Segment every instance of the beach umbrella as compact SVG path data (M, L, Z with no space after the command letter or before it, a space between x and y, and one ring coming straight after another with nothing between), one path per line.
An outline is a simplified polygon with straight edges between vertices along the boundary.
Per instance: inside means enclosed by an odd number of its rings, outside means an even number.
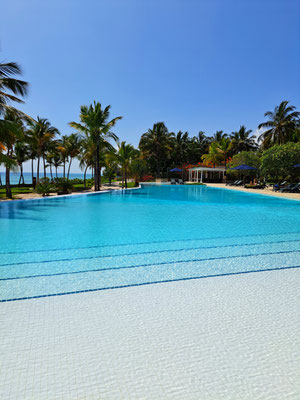
M178 168L174 168L170 170L168 171L170 172L183 172L183 170Z
M292 167L299 168L300 167L300 163L295 165Z
M242 164L236 167L230 169L234 170L256 170L258 169L245 164Z

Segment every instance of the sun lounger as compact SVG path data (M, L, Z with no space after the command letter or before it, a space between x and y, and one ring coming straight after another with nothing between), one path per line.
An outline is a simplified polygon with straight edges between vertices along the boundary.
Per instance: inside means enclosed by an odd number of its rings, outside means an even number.
M179 184L183 185L184 183L182 179L178 179L178 184Z
M176 181L173 177L171 180L171 184L174 184L175 186L176 182Z

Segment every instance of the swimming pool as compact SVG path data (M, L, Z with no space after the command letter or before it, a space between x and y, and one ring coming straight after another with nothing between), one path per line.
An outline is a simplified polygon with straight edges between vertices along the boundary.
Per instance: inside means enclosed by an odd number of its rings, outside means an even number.
M117 191L108 193L16 202L0 203L0 301L8 301L107 289L172 281L286 268L300 267L300 202L265 196L193 185L175 186L166 185L158 186L153 185L130 191Z

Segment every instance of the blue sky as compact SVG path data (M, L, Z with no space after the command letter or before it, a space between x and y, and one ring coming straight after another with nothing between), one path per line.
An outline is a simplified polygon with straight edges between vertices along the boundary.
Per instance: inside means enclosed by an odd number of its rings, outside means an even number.
M38 115L47 118L65 135L72 132L67 123L78 118L80 104L89 104L95 99L105 105L111 104L111 117L123 115L115 130L120 138L137 145L141 134L158 121L164 121L170 131L184 130L195 136L200 129L210 135L221 129L229 133L244 124L255 132L258 124L264 120L263 114L285 99L300 107L300 2L296 0L132 0L53 0L49 1L31 0L12 0L1 4L1 17L0 34L1 45L0 60L19 62L24 69L24 79L30 82L30 93L22 109L34 117ZM73 172L79 170L76 163Z

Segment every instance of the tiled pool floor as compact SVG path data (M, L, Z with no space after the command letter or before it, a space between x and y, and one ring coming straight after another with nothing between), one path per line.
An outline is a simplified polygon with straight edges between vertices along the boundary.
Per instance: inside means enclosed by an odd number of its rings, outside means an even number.
M40 400L111 399L136 399L267 400L300 399L300 393L300 290L300 269L289 269L160 284L62 296L0 303L0 338L1 342L0 371L0 399Z

